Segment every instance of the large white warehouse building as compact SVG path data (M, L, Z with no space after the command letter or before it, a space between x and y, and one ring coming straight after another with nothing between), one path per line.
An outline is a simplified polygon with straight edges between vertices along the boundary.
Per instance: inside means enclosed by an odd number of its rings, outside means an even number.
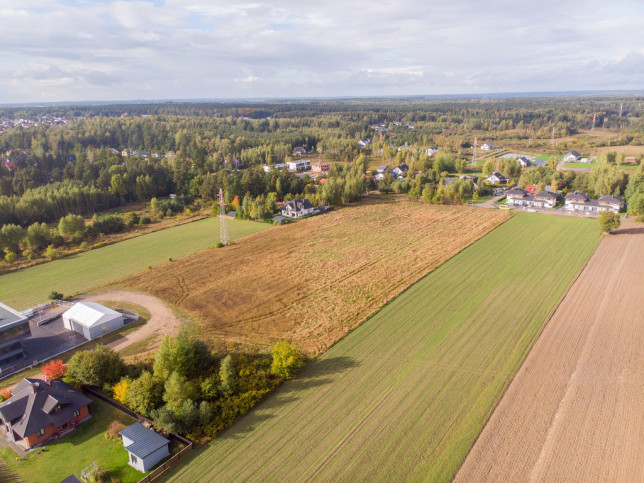
M62 314L64 327L82 334L86 339L91 340L101 336L124 325L124 318L123 314L104 306L94 302L78 302Z

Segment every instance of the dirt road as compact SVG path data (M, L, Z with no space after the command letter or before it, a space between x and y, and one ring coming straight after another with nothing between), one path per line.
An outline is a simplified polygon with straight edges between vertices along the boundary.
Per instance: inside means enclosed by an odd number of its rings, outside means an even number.
M469 454L456 477L457 481L644 481L644 415L641 404L644 399L644 313L642 299L644 292L644 227L633 223L606 237L547 325Z
M141 341L156 335L162 336L175 334L179 329L181 321L167 305L158 298L138 292L118 290L92 295L82 299L85 301L92 301L97 302L106 301L125 302L140 305L150 312L151 316L145 325L108 345L117 352L135 342Z

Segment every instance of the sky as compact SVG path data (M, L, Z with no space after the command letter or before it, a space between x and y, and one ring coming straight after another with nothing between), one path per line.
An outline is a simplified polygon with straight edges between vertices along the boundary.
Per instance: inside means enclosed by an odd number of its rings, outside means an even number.
M601 0L379 0L273 0L269 2L238 0L116 0L0 0L0 103L49 102L98 100L247 98L473 94L490 93L644 89L644 0Z

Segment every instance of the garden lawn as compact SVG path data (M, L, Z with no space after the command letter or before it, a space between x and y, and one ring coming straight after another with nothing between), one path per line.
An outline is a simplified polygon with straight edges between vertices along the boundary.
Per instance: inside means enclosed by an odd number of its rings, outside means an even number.
M209 218L202 220L162 230L68 257L0 276L0 301L19 310L25 309L45 301L51 291L57 291L67 295L88 291L121 278L144 270L149 266L153 266L166 262L170 258L175 259L214 245L219 239L219 218ZM230 237L233 240L270 228L270 224L232 219L228 221Z
M145 475L128 465L128 453L123 447L121 439L108 439L104 436L111 421L118 420L127 426L134 423L134 419L92 397L93 401L89 407L92 418L79 426L77 430L58 441L49 444L44 448L37 448L18 460L15 451L5 447L0 447L0 455L10 468L15 473L24 481L30 483L56 483L73 474L80 477L82 470L94 462L106 471L106 481L113 477L124 483L137 482Z
M583 219L519 213L419 281L309 365L302 372L173 472L172 481L296 481L313 479L319 481L450 481L556 306L601 240L596 222Z

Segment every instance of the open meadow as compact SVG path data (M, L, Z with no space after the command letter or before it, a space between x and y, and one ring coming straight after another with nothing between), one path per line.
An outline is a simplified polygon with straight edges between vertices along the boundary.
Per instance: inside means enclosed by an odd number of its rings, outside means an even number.
M644 398L642 371L644 364L644 315L641 296L644 291L644 226L631 224L606 237L558 308L504 396L458 474L456 481L644 481L644 460L641 449L644 445L644 431L641 402Z
M519 213L419 281L313 362L261 404L173 472L172 481L289 481L314 479L321 481L450 481L557 304L600 241L596 223L584 219Z
M45 301L51 291L58 291L68 295L88 291L118 279L144 270L149 266L154 266L168 261L168 258L178 258L214 245L219 239L219 218L208 218L203 220L185 224L133 238L100 248L0 276L0 301L17 309L21 310ZM230 219L229 224L231 239L237 239L270 228L268 224Z
M309 355L315 355L327 349L376 310L432 270L509 218L508 213L461 206L439 206L396 201L379 197L361 204L273 229L224 249L209 249L136 275L119 283L129 288L150 293L174 305L200 321L203 335L216 347L218 343L233 341L252 345L271 343L286 338Z

